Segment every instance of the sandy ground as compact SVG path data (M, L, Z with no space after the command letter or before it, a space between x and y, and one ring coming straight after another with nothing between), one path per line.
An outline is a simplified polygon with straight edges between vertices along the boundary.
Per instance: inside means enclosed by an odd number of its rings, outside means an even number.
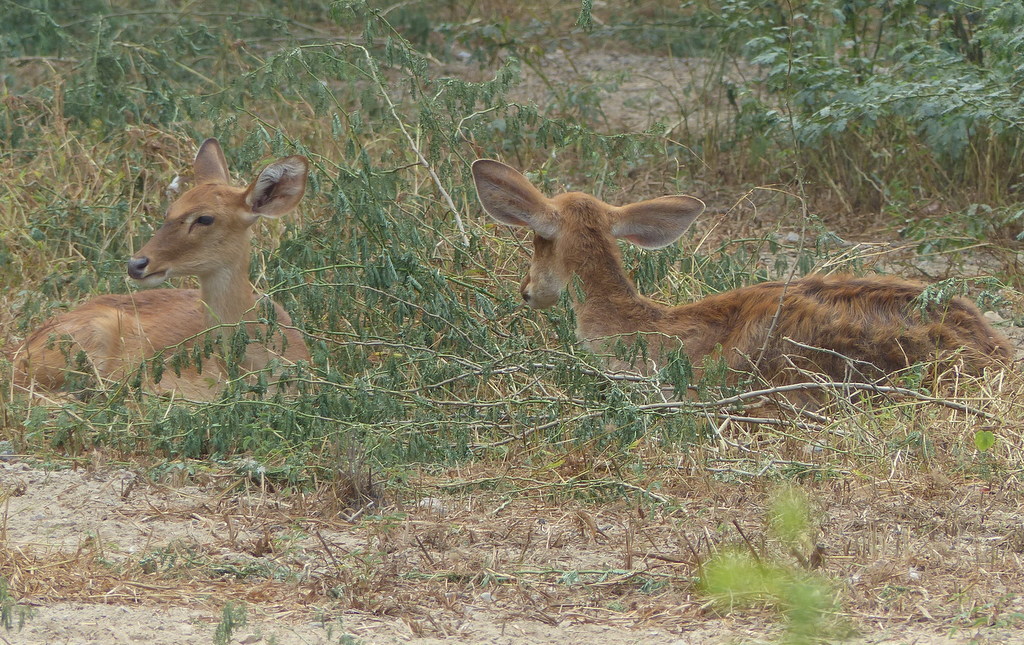
M45 562L87 562L98 552L104 565L116 574L121 563L138 561L141 555L184 547L215 562L239 564L256 558L244 550L260 537L252 524L232 530L219 511L229 498L212 483L207 487L152 485L128 470L46 470L11 460L0 464L0 487L6 494L3 550L10 552L31 553ZM650 627L578 623L570 619L552 622L525 619L503 609L504 602L495 594L481 592L447 616L391 617L356 611L331 612L315 619L316 609L282 601L268 608L249 603L246 624L234 630L234 643L439 643L447 637L421 635L425 631L439 631L466 643L707 643L716 630L713 624L675 633ZM165 579L152 583L128 580L93 590L74 583L68 586L69 596L86 596L90 602L61 600L59 587L41 598L26 597L23 604L35 610L23 629L0 633L0 637L12 643L149 643L153 645L213 642L213 634L224 615L216 609L221 599L187 588L172 592L173 581ZM351 551L370 548L374 538L364 529L353 525L350 531L325 531L325 538L333 548ZM243 497L250 518L281 509L281 500L257 495ZM428 514L435 513L443 502L431 497L422 505ZM239 510L240 496L226 502ZM303 548L317 546L312 540L304 540ZM23 575L35 574L29 567Z
M624 572L621 563L627 524L621 509L550 508L534 518L529 508L512 505L499 523L484 510L494 505L481 499L427 497L388 518L352 522L303 514L297 501L256 489L242 490L215 476L201 484L153 484L126 470L113 468L48 471L10 458L0 465L0 489L5 495L2 556L14 587L30 589L21 602L35 610L23 629L0 633L9 643L209 643L223 618L224 601L247 607L247 621L232 632L235 643L433 643L448 639L469 643L638 643L663 644L767 642L780 631L770 612L748 611L719 617L681 587L644 595L625 582L633 573L652 574L682 566L661 560L646 566L633 559L634 572ZM1019 578L1021 564L1013 530L1024 518L1017 503L1008 495L975 510L976 487L936 478L933 490L914 491L921 499L881 496L866 488L862 494L843 493L833 502L844 507L830 522L840 524L833 537L847 540L848 559L838 554L833 566L839 579L848 567L852 595L872 595L901 587L917 600L880 616L853 610L848 617L862 643L1020 643L1017 630L1024 603L1008 586ZM985 595L1005 597L1006 626L989 620L973 629L945 607L942 598L927 598L929 585L950 572ZM694 519L693 536L720 525L750 493L735 489L718 495L696 490L680 515ZM526 579L489 585L478 574L545 570L604 572L582 585ZM657 523L632 538L646 537L650 552L679 560L678 544L664 532L679 522ZM948 542L928 528L937 515L961 527L962 534ZM885 508L906 523L901 536L879 535L881 526L893 526ZM987 582L956 573L981 561L990 570ZM721 505L726 515L701 518L705 504ZM919 526L929 548L916 544L913 526ZM949 499L961 506L960 517L950 518Z

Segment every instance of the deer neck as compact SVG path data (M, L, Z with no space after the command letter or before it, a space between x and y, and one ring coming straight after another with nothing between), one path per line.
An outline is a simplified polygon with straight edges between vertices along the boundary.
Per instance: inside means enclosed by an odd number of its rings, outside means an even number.
M573 255L577 260L574 271L580 280L583 298L578 297L570 288L580 333L585 339L603 336L641 331L646 327L646 323L656 316L655 311L659 306L638 293L635 285L624 269L618 243L609 235L604 235L581 248Z
M207 327L236 324L244 319L255 319L256 296L247 275L247 267L240 267L224 270L202 277L200 281L201 298L204 304Z

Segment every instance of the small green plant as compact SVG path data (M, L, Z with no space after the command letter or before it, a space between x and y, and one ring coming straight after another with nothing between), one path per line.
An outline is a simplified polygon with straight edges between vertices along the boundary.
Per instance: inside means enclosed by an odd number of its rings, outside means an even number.
M813 545L809 506L805 493L793 485L777 490L769 507L766 522L770 533L786 552L796 558L801 567L786 563L783 558L756 553L748 541L744 548L726 548L704 565L701 583L705 591L725 609L763 604L776 608L785 618L786 627L782 642L797 645L827 641L837 636L839 631L834 619L838 604L837 593L826 579L812 570L818 566L819 548Z
M995 458L990 452L996 442L996 437L995 433L989 430L979 430L975 432L973 439L974 445L978 452L977 459L977 470L982 477L991 482L998 471L998 464Z
M18 632L22 629L27 621L34 615L34 611L31 607L19 605L15 599L10 595L7 578L0 576L0 623L6 631L11 631L17 625Z
M975 446L979 452L985 454L994 446L996 439L995 435L993 432L986 430L980 430L975 433L974 438Z
M247 610L245 605L228 602L224 607L222 614L222 620L217 626L214 633L214 641L215 645L229 645L235 629L243 627L247 624Z
M985 627L990 628L1008 628L1012 629L1019 628L1024 624L1024 612L1008 610L1008 605L1012 605L1016 599L1015 594L1007 594L993 599L991 602L973 606L960 612L957 616L958 626L951 630L951 636L957 635L963 631Z

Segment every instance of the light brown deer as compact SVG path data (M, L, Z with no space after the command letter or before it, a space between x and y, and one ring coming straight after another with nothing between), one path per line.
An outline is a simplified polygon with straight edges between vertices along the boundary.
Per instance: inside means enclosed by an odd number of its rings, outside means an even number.
M967 372L977 374L990 365L1008 363L1013 355L1009 342L990 326L974 305L962 298L921 308L922 285L891 277L811 276L789 282L770 282L733 290L671 308L640 295L624 270L616 237L653 250L675 242L704 209L703 201L687 196L666 196L617 208L585 193L573 192L547 198L515 169L494 160L477 160L472 169L480 202L488 214L502 224L532 228L534 254L529 273L520 287L524 301L533 308L551 308L575 275L579 278L583 298L573 298L578 338L595 351L607 352L615 342L631 342L643 334L653 366L660 366L667 352L681 347L698 370L707 357L723 358L732 373L755 373L774 385L806 381L805 370L823 374L837 381L874 380L921 362L939 359L956 362Z
M309 162L302 156L287 156L267 166L247 188L232 187L224 153L215 138L202 143L194 162L194 185L169 206L162 228L128 261L128 274L144 287L155 286L172 277L197 276L200 289L161 289L136 293L99 296L41 325L13 355L15 383L26 388L33 382L49 390L61 389L74 368L68 363L83 351L94 374L104 380L121 380L137 368L144 359L205 343L209 333L221 340L216 345L220 351L241 322L251 337L267 335L266 326L250 322L267 317L262 308L273 306L279 326L268 339L248 344L241 366L244 373L264 369L274 357L287 364L310 358L306 344L283 307L255 293L248 277L251 228L261 217L278 218L296 207L305 191ZM168 368L159 383L147 386L158 392L174 391L188 398L208 399L214 397L227 378L222 351L198 365L182 369L180 376Z

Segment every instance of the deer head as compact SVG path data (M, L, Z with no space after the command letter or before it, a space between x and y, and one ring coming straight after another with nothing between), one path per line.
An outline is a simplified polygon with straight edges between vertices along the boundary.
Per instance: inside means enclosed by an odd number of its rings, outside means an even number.
M197 276L201 278L240 270L247 275L250 253L250 227L261 217L278 218L296 207L304 193L308 170L308 161L302 156L285 157L267 166L247 188L232 187L224 154L216 139L208 139L201 145L194 162L195 186L184 193L168 208L163 225L154 235L128 262L128 274L143 286L154 286L173 276Z
M693 197L679 195L662 197L619 207L613 206L585 193L573 192L547 198L518 171L497 161L483 159L475 162L472 168L479 199L486 212L498 222L512 226L528 226L534 233L533 243L534 251L530 269L521 286L522 298L533 308L546 308L555 304L571 278L585 266L605 263L609 270L600 272L601 276L617 276L621 271L621 259L613 239L624 239L645 248L660 248L676 241L704 209L704 203ZM584 285L598 290L601 285Z

